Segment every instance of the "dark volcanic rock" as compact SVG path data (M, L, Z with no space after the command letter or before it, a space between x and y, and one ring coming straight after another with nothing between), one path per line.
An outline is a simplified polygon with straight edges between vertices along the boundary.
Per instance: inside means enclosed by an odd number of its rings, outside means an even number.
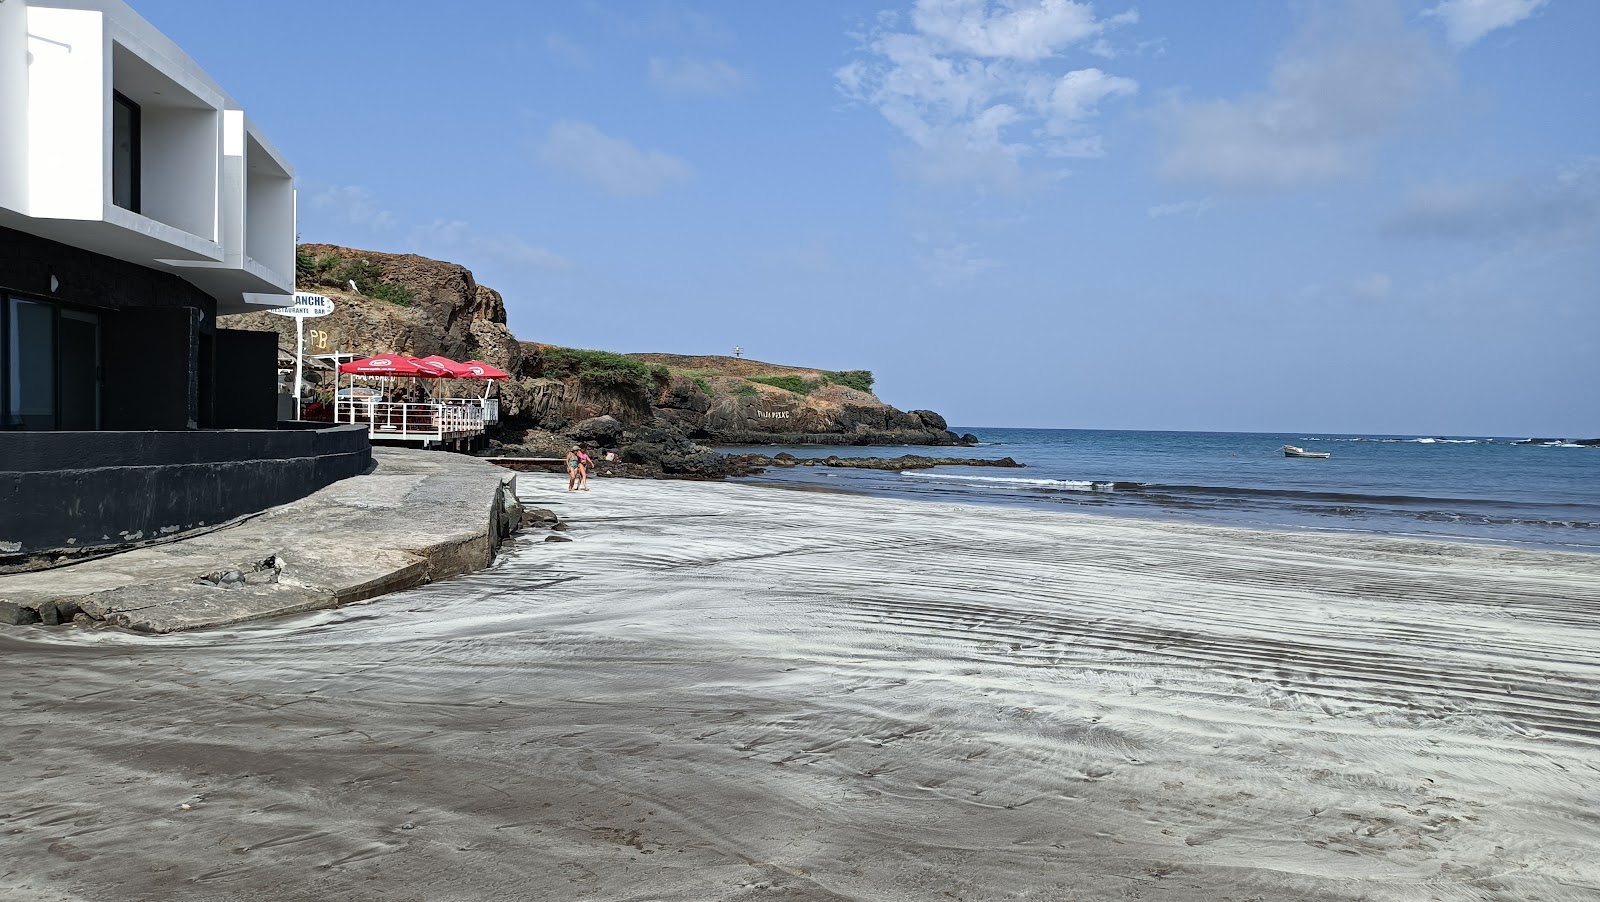
M584 420L572 427L569 433L573 438L583 441L594 442L606 446L614 445L624 432L624 424L608 414Z
M542 508L524 508L522 515L522 521L525 526L553 524L559 522L558 516L551 510Z
M657 428L644 429L624 434L620 458L623 463L639 465L657 470L664 475L693 478L717 478L727 475L727 459L722 455L696 444L681 433Z
M827 467L866 469L893 471L913 469L927 469L940 466L956 466L1022 468L1026 466L1009 457L996 459L935 458L917 455L904 455L896 458L844 458L833 456L817 461ZM810 465L812 461L804 460L800 462Z
M10 602L0 601L0 624L9 625L25 625L39 622L39 615L35 610Z
M685 411L695 414L703 414L709 409L711 400L694 381L686 377L678 376L668 381L656 398L655 407Z

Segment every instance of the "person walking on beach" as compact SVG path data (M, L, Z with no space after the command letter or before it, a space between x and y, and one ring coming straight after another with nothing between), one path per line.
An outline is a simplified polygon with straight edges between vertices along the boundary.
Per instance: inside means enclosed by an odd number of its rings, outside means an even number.
M579 445L577 453L580 465L579 470L579 490L584 491L589 491L588 485L590 472L594 465L592 460L582 445Z
M582 463L579 456L580 448L574 446L566 456L565 462L569 478L568 492L576 492L582 475Z

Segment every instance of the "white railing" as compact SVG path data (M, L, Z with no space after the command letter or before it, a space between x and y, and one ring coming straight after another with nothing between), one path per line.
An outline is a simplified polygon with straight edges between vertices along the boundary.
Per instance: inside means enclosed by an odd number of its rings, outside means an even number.
M440 403L452 407L466 408L478 411L478 418L483 423L498 423L499 399L463 398L440 399Z
M482 409L475 405L455 404L439 402L392 402L340 399L335 410L335 421L341 423L368 424L371 438L435 441L458 435L482 433L484 420Z
M484 427L484 413L482 408L475 404L442 403L438 405L441 427L447 432L482 432Z

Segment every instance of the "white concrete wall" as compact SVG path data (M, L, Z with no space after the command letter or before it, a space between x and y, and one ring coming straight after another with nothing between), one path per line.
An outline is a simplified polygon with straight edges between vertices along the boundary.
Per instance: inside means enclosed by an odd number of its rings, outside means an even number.
M245 246L246 256L280 275L294 276L295 200L292 179L260 143L251 136L246 141Z
M24 214L28 204L28 72L27 7L19 2L0 2L0 206Z
M219 111L164 108L146 105L142 109L142 214L207 240L218 241Z
M41 218L100 220L110 195L109 47L103 36L103 20L98 12L30 6L27 10L28 97L27 168L29 195L26 214Z
M222 152L219 175L219 239L225 250L225 261L228 266L238 268L244 266L245 246L245 119L242 110L225 110L222 115Z
M0 0L0 223L146 267L176 273L218 299L219 309L240 310L269 296L277 307L293 289L296 210L292 168L196 62L120 0ZM141 108L140 210L136 213L112 205L112 90L125 94Z

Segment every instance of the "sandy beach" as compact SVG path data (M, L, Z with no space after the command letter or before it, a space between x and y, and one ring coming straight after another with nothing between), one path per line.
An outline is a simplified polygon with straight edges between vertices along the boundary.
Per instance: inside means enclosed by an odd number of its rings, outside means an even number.
M521 537L492 569L354 606L222 631L154 637L53 627L0 632L8 683L0 707L0 896L8 900L1036 899L1301 900L1597 900L1600 886L1600 557L1368 537L1311 535L811 493L735 484L597 480L592 493L565 494L560 476L522 475L522 497L571 521L570 544Z

